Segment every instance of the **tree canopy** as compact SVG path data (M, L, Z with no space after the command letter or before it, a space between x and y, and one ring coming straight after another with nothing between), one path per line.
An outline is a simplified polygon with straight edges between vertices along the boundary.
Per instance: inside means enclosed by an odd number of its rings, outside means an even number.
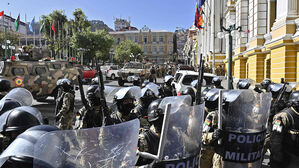
M130 59L130 55L133 54L135 59L141 59L140 57L138 58L136 57L142 55L142 51L141 47L137 44L129 40L127 40L120 43L120 44L116 46L115 51L115 58L117 62L122 63L126 60L127 61L131 60Z

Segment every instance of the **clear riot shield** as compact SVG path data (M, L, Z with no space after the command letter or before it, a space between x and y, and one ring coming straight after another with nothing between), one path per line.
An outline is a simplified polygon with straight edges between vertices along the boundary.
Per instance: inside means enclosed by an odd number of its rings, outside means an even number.
M111 126L102 127L77 130L70 130L50 132L40 138L36 143L34 147L34 168L43 168L39 166L41 161L50 164L55 168L69 167L76 168L97 168L95 167L109 168L134 167L136 159L136 153L139 129L139 119L134 120Z
M142 92L144 92L148 89L150 89L152 91L154 92L152 93L156 94L154 95L158 97L159 95L159 88L161 87L153 83L149 83L144 87L147 88L147 89L144 89L143 87ZM144 93L141 93L141 95L144 95Z
M222 140L223 152L223 163L222 167L227 168L240 168L257 167L261 167L261 160L263 153L263 148L266 132L267 126L267 122L269 114L271 102L271 93L257 93L251 90L238 90L238 92L233 90L224 92L224 100L229 97L234 97L230 99L227 112L223 111L223 124L224 136Z
M20 103L22 107L23 106L31 106L33 101L33 97L32 95L27 89L23 88L15 88L10 91L1 99L0 104L0 109L1 111L5 102L5 100L14 100Z
M176 111L182 106L191 106L192 100L191 96L189 95L184 95L182 96L175 96L165 97L161 102L159 105L159 109L160 108L165 111L167 104L171 104L171 111Z
M170 102L171 106L178 104L177 108L175 107L171 107L171 111L170 111L168 128L165 132L166 136L165 144L162 156L162 160L154 163L153 168L172 168L181 167L196 168L199 166L199 162L201 145L202 132L204 109L205 105L203 104L196 106L192 106L185 104L179 104L179 101L168 99L168 101L161 102L161 103L163 107ZM162 103L166 103L164 106Z
M141 91L140 87L134 86L130 87L122 88L120 90L115 93L115 95L118 99L122 99L126 94L127 92L131 92L133 96L134 96L136 100L140 98L141 96Z
M111 103L113 100L115 93L119 91L119 88L116 87L106 86L104 88L104 94L107 102Z

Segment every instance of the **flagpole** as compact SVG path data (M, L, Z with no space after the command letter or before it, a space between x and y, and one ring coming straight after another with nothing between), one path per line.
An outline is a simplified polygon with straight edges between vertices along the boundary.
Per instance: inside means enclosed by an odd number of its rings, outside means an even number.
M40 50L42 48L41 39L41 35L42 35L40 31L39 32L39 38L40 46ZM39 23L41 23L41 20L39 16Z
M27 36L28 38L28 32L26 28L26 36L25 40L26 42L26 46L28 46L28 41ZM27 15L25 13L25 24L27 24ZM28 26L29 26L29 25L28 24Z
M53 58L53 51L52 53L53 49L52 36L51 30L52 32L51 28L52 26L51 22L49 28L50 32L50 36L51 48L51 58ZM52 21L52 23L53 23L53 22Z
M33 29L33 33L34 39L33 37L34 41L34 47L36 45L35 42L35 32L34 28L35 22L35 17L34 15L32 28Z

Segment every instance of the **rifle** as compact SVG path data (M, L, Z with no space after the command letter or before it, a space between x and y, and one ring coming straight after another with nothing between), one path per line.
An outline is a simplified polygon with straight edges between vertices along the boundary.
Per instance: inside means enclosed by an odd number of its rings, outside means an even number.
M280 110L275 107L277 107L279 102L282 100L283 96L283 94L284 94L286 90L286 85L289 83L284 83L283 87L282 88L279 93L279 94L276 99L271 106L272 110L271 108L271 112L273 109L276 115L277 110Z
M103 118L102 122L102 126L106 125L105 124L105 122L107 123L111 122L109 120L111 120L110 115L108 111L109 111L109 109L107 105L106 100L104 93L104 88L105 90L104 85L103 78L101 68L100 68L101 66L97 64L98 76L99 92L100 104L102 112ZM104 120L108 120L107 121L106 121Z
M91 108L88 103L84 94L83 86L82 81L81 75L79 75L77 76L79 87L81 99L83 105L87 111L91 110Z
M197 90L196 95L196 105L199 105L201 102L201 90L203 78L204 66L204 62L202 57L202 53L200 56L200 64L198 72L199 73L198 76Z

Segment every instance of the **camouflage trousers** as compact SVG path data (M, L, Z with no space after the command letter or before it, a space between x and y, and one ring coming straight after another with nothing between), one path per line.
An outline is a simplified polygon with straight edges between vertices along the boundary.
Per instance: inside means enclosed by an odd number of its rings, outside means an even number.
M206 146L201 149L200 158L200 168L212 168L213 164L213 156L215 152L213 147L209 146Z
M67 119L69 118L63 118L59 120L58 128L62 130L72 130L73 129L72 122L73 119L71 118Z

